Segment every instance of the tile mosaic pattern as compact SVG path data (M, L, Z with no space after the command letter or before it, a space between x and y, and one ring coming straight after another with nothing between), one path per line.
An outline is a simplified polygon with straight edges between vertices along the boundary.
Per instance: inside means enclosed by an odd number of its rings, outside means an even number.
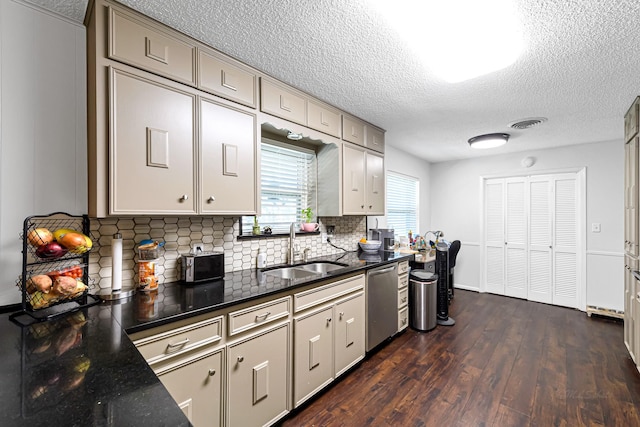
M137 267L137 246L142 240L151 239L166 242L156 265L156 274L160 283L178 281L180 272L179 257L190 252L192 243L203 243L204 251L220 251L225 253L225 272L255 268L258 251L267 252L267 266L285 263L287 260L289 237L278 237L244 240L238 240L240 217L201 217L147 217L91 219L91 234L98 248L90 253L89 275L94 287L108 289L111 285L112 248L110 243L115 232L123 235L123 269L122 282L124 287L135 286L138 280ZM326 232L326 225L332 225L336 228L331 242L336 246L350 251L356 250L358 240L366 234L366 217L362 216L346 216L320 218L321 232ZM309 258L341 253L344 251L322 241L321 235L299 236L295 239L300 251L309 247Z

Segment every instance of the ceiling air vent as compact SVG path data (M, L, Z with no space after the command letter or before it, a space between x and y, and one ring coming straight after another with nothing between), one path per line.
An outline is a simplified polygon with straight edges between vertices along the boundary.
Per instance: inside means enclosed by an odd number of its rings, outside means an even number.
M528 118L520 120L513 122L508 125L510 128L517 129L521 129L519 130L531 128L540 124L548 120L544 117L536 117L534 118Z

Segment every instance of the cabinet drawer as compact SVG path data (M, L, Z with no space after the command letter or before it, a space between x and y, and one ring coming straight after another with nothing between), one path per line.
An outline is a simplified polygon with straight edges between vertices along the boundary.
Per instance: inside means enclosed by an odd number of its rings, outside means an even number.
M403 274L398 277L398 289L406 288L408 285L409 279L408 274Z
M381 153L384 153L385 143L384 132L379 129L373 127L367 124L366 129L366 147Z
M399 309L408 305L408 287L404 287L398 291L398 307Z
M109 58L133 65L148 71L154 72L191 85L195 85L194 71L195 53L195 47L184 42L166 33L148 26L117 10L111 9L109 16Z
M309 127L319 131L340 138L341 117L340 113L336 110L325 107L313 101L309 100L307 104L307 123Z
M306 125L306 100L301 96L293 92L288 89L263 78L261 81L261 111L304 125Z
M639 123L638 124L639 112L639 107L640 101L637 97L626 114L624 120L625 138L625 142L629 141L632 138L638 133Z
M355 277L349 278L294 294L294 312L298 312L308 308L331 300L336 298L364 288L365 280L363 274Z
M147 362L151 364L171 356L188 351L201 346L220 342L222 338L222 317L220 316L215 318L209 319L137 340L134 343Z
M342 139L349 142L362 146L365 146L365 126L364 122L350 116L343 115L343 127Z
M245 309L232 312L228 314L229 324L229 335L232 336L251 329L264 325L281 318L287 317L290 313L290 297L286 297L251 307Z
M398 311L398 331L404 330L408 325L408 307L406 307Z
M211 52L199 51L199 88L203 90L230 100L255 108L256 106L256 85L257 79L256 75L240 65L237 65L226 59L221 55Z
M398 264L398 274L400 275L408 272L409 270L409 262L407 261L403 261Z

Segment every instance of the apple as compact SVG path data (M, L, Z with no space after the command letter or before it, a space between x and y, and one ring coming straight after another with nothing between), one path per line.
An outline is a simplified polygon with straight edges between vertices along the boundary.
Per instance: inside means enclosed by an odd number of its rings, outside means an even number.
M55 258L59 258L67 253L67 249L62 246L56 242L51 242L41 246L36 250L36 255L40 258L44 258L48 259Z

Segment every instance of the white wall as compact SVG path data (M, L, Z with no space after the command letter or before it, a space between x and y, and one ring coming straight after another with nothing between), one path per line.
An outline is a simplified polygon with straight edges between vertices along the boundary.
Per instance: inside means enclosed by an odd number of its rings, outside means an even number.
M419 207L418 230L414 230L421 234L430 229L431 217L430 194L430 176L431 164L423 160L388 145L385 146L385 171L391 171L413 177L419 179ZM368 228L375 228L377 218L380 229L387 226L386 217L377 217L368 217ZM393 135L388 133L385 137L387 142L392 141Z
M608 142L582 145L457 161L444 162L431 165L431 194L433 202L431 212L431 227L443 230L448 240L461 239L462 247L456 262L455 278L456 286L479 290L480 276L481 211L482 207L480 177L495 175L520 175L525 171L533 174L572 168L586 167L587 283L587 305L623 310L623 185L624 149L622 141ZM520 165L521 159L528 156L536 158L535 165L528 169ZM591 233L591 223L601 223L601 233Z
M0 305L20 302L20 294L15 284L21 272L21 233L23 221L27 216L62 211L79 215L87 212L86 129L85 28L24 3L10 0L1 0L0 5Z

